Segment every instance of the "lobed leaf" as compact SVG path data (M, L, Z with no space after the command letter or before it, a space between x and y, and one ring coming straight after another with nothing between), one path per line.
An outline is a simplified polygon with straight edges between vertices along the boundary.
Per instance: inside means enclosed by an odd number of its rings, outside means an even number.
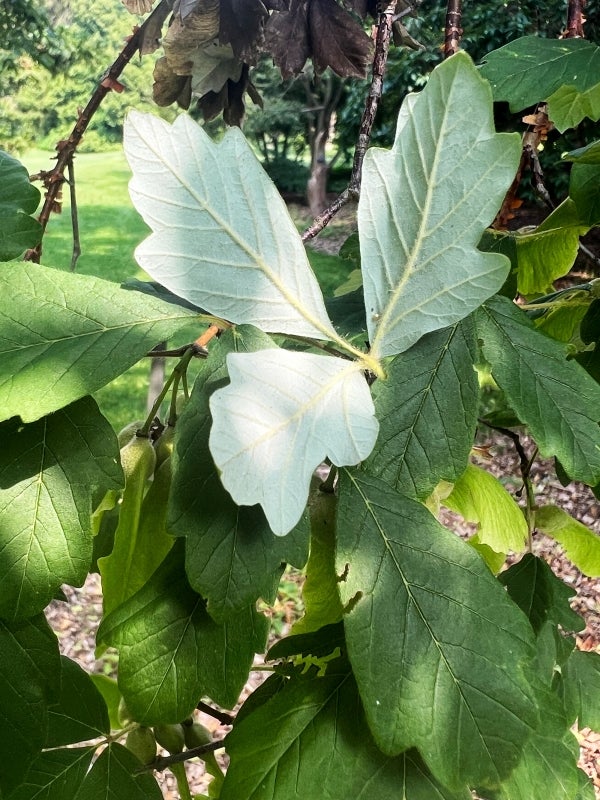
M494 133L490 86L482 80L466 53L458 53L435 69L421 94L409 96L401 108L394 147L389 151L370 148L365 158L358 214L367 321L373 353L378 357L404 352L424 334L458 322L501 288L509 271L509 261L500 253L483 253L476 248L484 229L491 223L516 172L520 156L520 144L517 135Z
M91 398L85 398L45 418L25 425L14 419L0 424L3 446L0 452L0 571L3 577L0 598L0 616L7 618L24 618L41 611L54 596L61 584L82 585L88 573L92 556L92 535L91 514L94 489L103 493L121 486L122 472L117 460L117 441L113 430Z
M328 457L337 466L356 464L369 455L377 439L378 426L368 385L362 373L360 364L335 357L274 349L254 353L229 355L226 360L231 380L230 385L213 393L209 402L213 420L209 446L224 485L238 505L261 504L273 533L280 535L288 533L300 519L307 502L311 477L317 466Z
M24 781L15 791L10 794L9 800L62 800L62 798L74 798L81 787L88 772L96 748L92 747L57 749L43 752L34 759Z
M73 800L99 800L99 798L110 798L110 800L163 800L163 795L153 775L147 772L137 772L142 765L137 758L124 747L116 742L112 742L104 749L87 774L83 783Z
M195 305L232 322L253 324L265 330L321 338L335 334L326 313L321 292L307 259L303 244L282 199L239 130L230 127L220 144L215 144L203 130L186 115L179 116L173 125L151 115L131 111L125 124L124 141L125 151L134 174L129 188L134 204L153 232L136 250L137 262L161 284Z
M484 356L491 366L492 375L520 420L528 426L543 456L557 456L569 477L593 485L600 482L600 387L577 362L567 360L565 346L536 331L523 312L507 298L497 297L489 300L477 315L476 322Z
M105 701L93 682L91 676L76 663L65 656L61 656L61 692L59 701L48 708L48 730L45 747L54 748L96 738L110 732L110 725L107 707Z
M42 231L41 224L31 216L37 209L40 198L40 192L29 180L28 172L20 162L0 149L0 184L2 191L0 198L0 261L8 261L22 255L27 249L35 247L41 239Z
M563 690L569 722L577 720L579 729L588 727L595 731L600 731L600 654L596 652L583 652L576 649L572 652L563 669Z
M367 473L381 478L392 487L411 497L422 499L428 497L440 480L454 482L466 468L476 426L479 395L478 378L473 366L478 355L472 320L464 320L459 324L425 336L406 352L396 356L387 369L387 380L374 383L373 391L376 414L380 424L379 434L374 450L363 466Z
M139 293L122 289L118 285L98 278L64 272L30 263L7 263L0 266L0 421L19 415L24 422L31 422L101 388L130 367L160 341L168 338L195 317L194 313Z
M346 575L339 585L343 604L354 603L344 620L348 651L371 732L380 748L390 756L416 746L430 770L444 785L457 788L464 783L483 787L496 786L518 763L523 745L535 725L536 712L526 671L534 654L532 629L523 614L510 600L474 550L440 525L422 505L393 491L380 480L344 470L341 475L336 572Z

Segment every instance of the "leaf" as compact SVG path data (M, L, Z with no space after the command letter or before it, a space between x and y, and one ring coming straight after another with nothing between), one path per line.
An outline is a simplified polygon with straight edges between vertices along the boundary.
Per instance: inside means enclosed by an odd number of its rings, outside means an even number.
M577 362L567 360L565 347L535 330L523 312L507 298L493 298L477 313L476 322L484 356L491 366L493 376L520 420L528 426L543 456L547 457L556 456L571 479L594 485L600 481L600 430L598 426L600 415L600 388Z
M260 36L264 22L267 17L267 12L263 0L220 0L220 21L219 38L222 43L230 43L237 58L251 56L254 50L256 41Z
M270 16L265 28L265 47L272 56L274 64L279 68L284 79L297 76L302 70L311 52L310 47L308 25L308 3L295 3L283 12L276 12Z
M556 540L563 548L568 558L586 575L596 578L600 577L600 537L565 511L555 506L549 505L535 510L535 525L538 530Z
M248 607L260 597L271 603L281 574L282 564L289 562L302 568L308 556L308 530L304 523L284 538L274 537L260 507L238 507L223 487L208 448L211 420L209 410L209 397L216 387L222 386L227 377L225 360L228 352L250 352L273 346L272 340L257 329L246 326L239 326L225 333L212 348L196 380L191 397L178 421L174 461L174 475L169 504L169 529L175 536L186 536L186 570L190 585L207 599L207 610L216 621L222 621Z
M340 477L340 504L338 514L337 572L348 572L340 587L342 603L354 602L344 621L348 650L368 722L379 748L391 756L416 746L430 770L445 786L458 788L464 783L484 787L493 786L509 774L520 758L522 746L535 724L536 714L525 670L533 655L531 628L521 611L512 603L475 551L438 523L422 505L391 490L383 481L344 470Z
M186 579L183 564L183 543L176 543L163 563L144 587L102 621L97 636L97 643L111 645L119 650L119 686L134 719L144 725L178 722L186 718L204 695L224 707L232 709L247 678L255 652L261 651L266 641L267 621L252 608L245 609L222 624L215 623L207 613L204 600L191 589Z
M45 748L53 748L88 740L110 733L110 725L106 703L89 675L78 664L62 655L61 695L58 703L48 707L48 732L45 744Z
M562 160L570 161L581 164L600 165L600 140L596 140L585 146L562 154Z
M136 757L120 744L113 742L104 750L94 763L92 768L88 773L83 784L72 800L99 800L103 798L114 800L163 800L163 795L153 775L147 772L135 774L142 766Z
M593 652L582 652L578 650L574 650L563 668L563 686L566 707L569 721L577 719L579 729L588 727L595 731L600 731L600 654Z
M356 464L368 456L377 438L378 426L369 389L359 364L335 357L273 349L253 353L228 355L227 362L231 383L211 396L210 405L213 421L209 444L224 485L238 505L261 504L271 528L276 535L287 534L300 519L308 498L311 476L318 465L327 457L337 466Z
M113 679L103 674L98 673L89 675L91 680L102 696L106 704L109 716L111 730L116 730L122 727L118 718L118 709L121 698L121 694L117 682Z
M477 374L473 366L477 358L477 349L472 321L466 320L458 325L427 335L407 351L397 356L387 368L387 380L375 382L373 389L376 414L380 424L380 433L374 450L364 466L367 473L381 478L392 487L409 496L420 499L427 497L441 480L454 482L466 467L476 427L479 393Z
M467 468L455 483L451 493L441 504L458 513L468 522L477 523L478 543L489 546L496 553L521 552L527 538L528 532L527 522L522 511L513 498L493 475L473 464L468 464Z
M50 750L42 753L34 760L24 781L10 796L9 800L62 800L75 797L85 778L90 766L95 751L95 747Z
M366 725L355 683L346 663L338 659L327 666L326 674L321 677L299 675L297 670L279 691L237 722L225 741L231 759L221 794L221 800L302 800L306 798L327 798L331 800L372 800L394 800L401 795L404 800L467 800L471 793L465 788L450 792L432 778L414 750L393 758L386 756L376 747Z
M154 232L135 250L138 263L161 284L198 306L235 323L251 323L265 330L322 338L330 336L333 330L327 316L319 286L310 268L302 242L282 199L239 130L229 129L220 143L215 145L203 130L186 115L180 115L172 126L153 115L130 112L125 125L125 151L134 174L129 189L137 210ZM181 141L185 143L186 159L182 159Z
M47 724L47 706L58 695L60 683L60 665L57 639L50 629L44 617L41 616L18 623L0 622L0 704L2 711L2 724L0 728L0 791L6 796L21 783L33 760L45 743Z
M520 560L498 576L499 581L506 587L511 598L527 616L535 632L539 633L545 623L549 621L569 631L581 631L585 626L585 621L570 608L569 599L576 595L575 591L556 577L546 562L530 553L526 553Z
M494 133L490 90L465 53L458 53L435 69L421 94L409 96L401 108L395 142L391 152L372 148L366 154L358 213L367 319L372 350L379 357L404 352L424 334L458 322L503 286L509 269L508 259L497 253L483 253L476 248L484 229L491 223L516 172L521 152L518 136Z
M26 422L34 421L100 388L128 369L160 341L167 339L194 318L194 313L134 292L124 290L115 284L98 278L64 272L30 263L7 263L0 268L0 421L18 415Z
M19 257L29 248L33 248L41 241L42 231L40 223L30 216L36 211L40 198L40 191L30 183L27 171L21 163L4 151L0 150L0 184L2 191L0 198L0 261L7 261Z
M117 441L113 430L91 398L86 398L37 422L22 425L16 419L0 424L0 432L3 445L0 454L0 572L2 576L2 592L0 596L0 616L7 618L28 617L43 609L53 597L61 584L82 585L88 573L92 555L91 512L94 489L102 493L120 486L122 473L117 460Z
M600 168L596 165L574 164L571 170L570 176L569 195L575 204L584 233L589 228L600 225L600 194L598 187L600 180Z
M547 39L535 36L527 36L516 40L488 54L481 68L481 74L491 83L495 101L509 101L511 111L515 112L542 101L548 101L548 114L559 131L576 126L586 116L596 120L600 115L600 48L582 39Z
M293 633L297 635L318 630L326 625L339 622L344 615L338 592L338 578L335 571L335 543L337 496L331 491L327 492L318 488L312 493L309 503L311 528L310 543L310 556L305 569L306 578L302 588L302 598L305 610L304 616L293 625Z
M346 77L365 78L373 48L372 40L365 32L361 24L334 0L310 0L308 7L309 39L312 47L312 59L316 73L322 73L328 66L342 78Z

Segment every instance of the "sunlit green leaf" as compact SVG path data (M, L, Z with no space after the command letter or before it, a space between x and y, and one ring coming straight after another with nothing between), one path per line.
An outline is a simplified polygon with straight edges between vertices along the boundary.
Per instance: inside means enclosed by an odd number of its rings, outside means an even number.
M467 465L476 425L479 395L477 374L473 365L477 357L473 326L469 319L457 325L427 335L407 351L397 356L388 367L386 380L376 382L373 388L376 414L380 424L380 432L375 448L363 467L370 474L383 478L386 482L406 495L421 499L428 496L440 480L455 481Z
M422 93L406 99L399 116L395 143L391 151L370 149L365 158L358 214L367 321L372 350L379 357L405 351L424 334L460 321L502 286L510 269L507 259L498 253L483 253L476 248L484 229L491 223L517 170L521 148L516 135L494 133L491 90L463 51L436 67Z
M85 398L56 413L24 426L14 419L0 425L2 444L0 451L0 569L2 576L2 591L0 595L0 616L11 618L30 616L44 608L62 583L82 585L89 570L92 554L91 510L94 489L103 491L120 486L122 472L117 460L118 451L116 435L91 398Z
M18 415L26 422L35 420L97 390L125 371L160 341L168 338L195 317L193 312L136 292L122 289L116 284L94 277L69 273L29 263L11 263L0 265L0 421Z
M537 529L556 540L564 549L567 556L583 573L592 577L600 577L600 537L561 508L552 505L548 505L538 509L535 514L535 523Z
M267 331L289 333L327 339L332 331L319 286L308 262L304 247L282 199L238 128L230 128L217 145L188 115L180 115L173 125L149 114L130 112L125 126L124 141L125 151L134 174L130 187L133 203L154 232L136 249L136 257L141 266L161 284L209 312L236 323L251 323Z
M376 441L378 430L370 391L359 363L326 355L270 349L248 354L230 354L226 361L232 383L210 396L210 408L213 420L209 443L224 486L239 505L261 504L273 533L280 535L288 533L299 521L307 502L311 477L318 465L328 457L337 466L357 464L368 456Z
M439 524L422 505L391 490L382 481L344 470L341 476L337 561L337 572L348 571L340 586L342 603L355 602L344 620L348 650L369 724L378 745L388 754L397 754L409 747L417 747L432 773L447 786L459 787L464 782L482 786L495 786L518 762L523 744L535 724L536 714L525 670L533 655L531 627L522 612L514 605L473 549Z
M204 599L191 589L185 576L183 546L181 542L175 545L163 563L144 587L103 620L97 635L98 644L110 644L119 650L118 682L132 716L142 724L175 723L187 718L202 696L207 696L224 707L233 707L248 676L254 653L262 650L266 641L267 621L252 608L245 609L218 625L207 612Z
M0 261L6 261L19 257L29 248L33 248L41 240L42 230L40 223L31 216L36 210L40 199L40 191L30 183L27 170L19 161L0 149L0 186L2 187L0 197Z
M600 481L600 387L577 362L567 360L565 347L535 330L524 312L507 299L498 297L490 300L477 315L477 327L482 343L483 354L491 366L492 375L521 421L527 424L542 454L549 457L556 455L569 477L594 485Z

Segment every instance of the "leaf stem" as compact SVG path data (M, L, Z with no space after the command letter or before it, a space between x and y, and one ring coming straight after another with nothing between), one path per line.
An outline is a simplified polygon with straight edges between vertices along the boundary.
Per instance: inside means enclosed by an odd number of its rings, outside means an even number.
M138 768L135 774L154 771L161 772L168 768L172 770L173 765L181 764L190 759L197 757L201 758L207 753L213 752L223 747L223 740L217 740L195 748L191 748L179 753L157 758L149 764Z
M147 437L154 419L157 415L163 402L174 382L177 387L181 378L186 371L190 361L196 351L194 345L188 347L182 358L174 368L171 374L165 382L162 389L155 400L143 425L139 430L137 435L141 437Z
M176 779L180 798L180 800L193 800L190 789L184 763L175 763L170 766L170 770Z
M235 720L235 716L219 710L201 701L195 707L200 711L208 715L219 721L222 725L231 725Z

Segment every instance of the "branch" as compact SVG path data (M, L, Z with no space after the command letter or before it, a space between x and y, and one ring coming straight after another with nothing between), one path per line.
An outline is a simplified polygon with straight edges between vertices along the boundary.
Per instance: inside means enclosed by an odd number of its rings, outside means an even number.
M231 725L235 720L235 716L219 710L201 701L195 706L198 710L214 718L224 725Z
M70 191L70 198L71 216L73 245L70 271L75 273L77 262L81 254L81 247L79 225L77 199L73 156L67 164L69 189Z
M448 0L445 22L445 33L444 58L448 58L460 50L460 44L463 31L461 25L462 13L461 4L461 0Z
M64 180L64 173L92 118L106 96L111 90L122 91L123 87L117 79L138 50L143 40L145 30L160 16L165 14L165 9L170 7L173 0L162 0L140 27L136 29L115 61L104 74L86 106L80 114L68 139L60 141L57 145L58 154L56 164L53 169L44 174L46 193L43 206L39 216L39 221L42 227L42 237L45 232L52 211L56 206ZM26 255L26 259L39 263L42 251L42 241Z
M563 38L584 38L584 32L583 27L586 20L583 14L583 11L586 5L586 0L568 0L567 19L567 29Z
M371 84L362 117L355 151L352 171L348 187L343 191L323 213L318 216L302 235L303 243L315 237L348 202L357 200L360 192L362 169L365 154L369 143L377 109L383 88L383 82L396 6L396 2L388 3L380 15L376 35Z
M179 753L157 758L149 764L139 768L134 772L137 774L154 771L161 772L175 764L179 764L196 757L201 757L206 754L222 748L223 746L223 740L219 740L194 748L188 749Z

